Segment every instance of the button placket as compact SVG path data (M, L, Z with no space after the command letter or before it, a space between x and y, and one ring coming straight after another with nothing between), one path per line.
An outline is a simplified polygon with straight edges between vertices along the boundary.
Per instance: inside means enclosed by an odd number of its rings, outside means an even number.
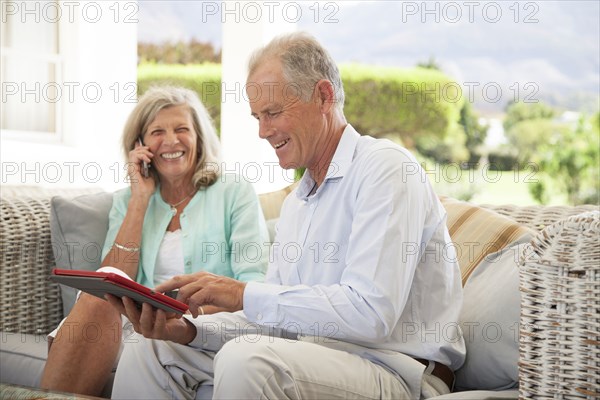
M308 208L304 220L303 224L301 228L301 233L300 238L302 242L301 245L303 246L305 245L309 229L318 203L317 199L312 198L308 200L305 204Z

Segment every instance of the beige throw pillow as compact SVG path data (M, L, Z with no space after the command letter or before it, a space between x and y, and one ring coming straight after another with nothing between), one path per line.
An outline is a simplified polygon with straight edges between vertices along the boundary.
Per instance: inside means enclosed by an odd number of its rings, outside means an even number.
M441 201L447 212L447 225L449 233L456 250L458 261L461 271L463 285L485 257L502 249L527 234L534 234L532 230L506 217L489 210L478 207L472 204L447 197L440 197Z

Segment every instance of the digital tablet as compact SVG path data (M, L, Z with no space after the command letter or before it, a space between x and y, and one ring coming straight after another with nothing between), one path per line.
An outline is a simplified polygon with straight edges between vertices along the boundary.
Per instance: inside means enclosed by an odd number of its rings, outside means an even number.
M156 308L175 313L182 314L186 312L188 308L186 304L176 300L162 293L156 292L134 281L114 273L108 272L98 272L79 270L53 269L50 279L55 282L69 286L103 299L106 293L119 297L127 297L133 299L141 308L141 303L148 303Z

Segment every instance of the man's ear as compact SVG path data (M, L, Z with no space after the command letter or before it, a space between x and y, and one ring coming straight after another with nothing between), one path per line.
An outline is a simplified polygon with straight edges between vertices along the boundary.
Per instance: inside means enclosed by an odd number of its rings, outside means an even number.
M335 104L335 91L333 85L330 81L325 79L322 79L316 83L316 93L318 97L319 106L322 113L324 114L328 113Z

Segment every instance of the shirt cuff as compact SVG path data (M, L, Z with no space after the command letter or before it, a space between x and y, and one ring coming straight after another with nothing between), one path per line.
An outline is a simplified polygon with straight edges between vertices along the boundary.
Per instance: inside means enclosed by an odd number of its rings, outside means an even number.
M186 345L195 348L202 349L206 343L205 342L205 338L202 332L201 323L197 320L202 319L201 316L195 318L190 314L184 314L182 318L186 318L190 322L196 327L196 335L194 339Z
M211 315L202 315L195 318L188 314L184 314L184 318L188 319L196 328L196 335L192 341L187 344L188 346L205 351L217 352L222 348L225 343L236 335L235 331L228 333L221 324L218 319L211 318Z
M264 325L275 325L279 323L278 312L278 298L280 294L286 288L280 285L270 284L258 282L248 282L245 287L243 298L243 307L244 313L249 321Z

